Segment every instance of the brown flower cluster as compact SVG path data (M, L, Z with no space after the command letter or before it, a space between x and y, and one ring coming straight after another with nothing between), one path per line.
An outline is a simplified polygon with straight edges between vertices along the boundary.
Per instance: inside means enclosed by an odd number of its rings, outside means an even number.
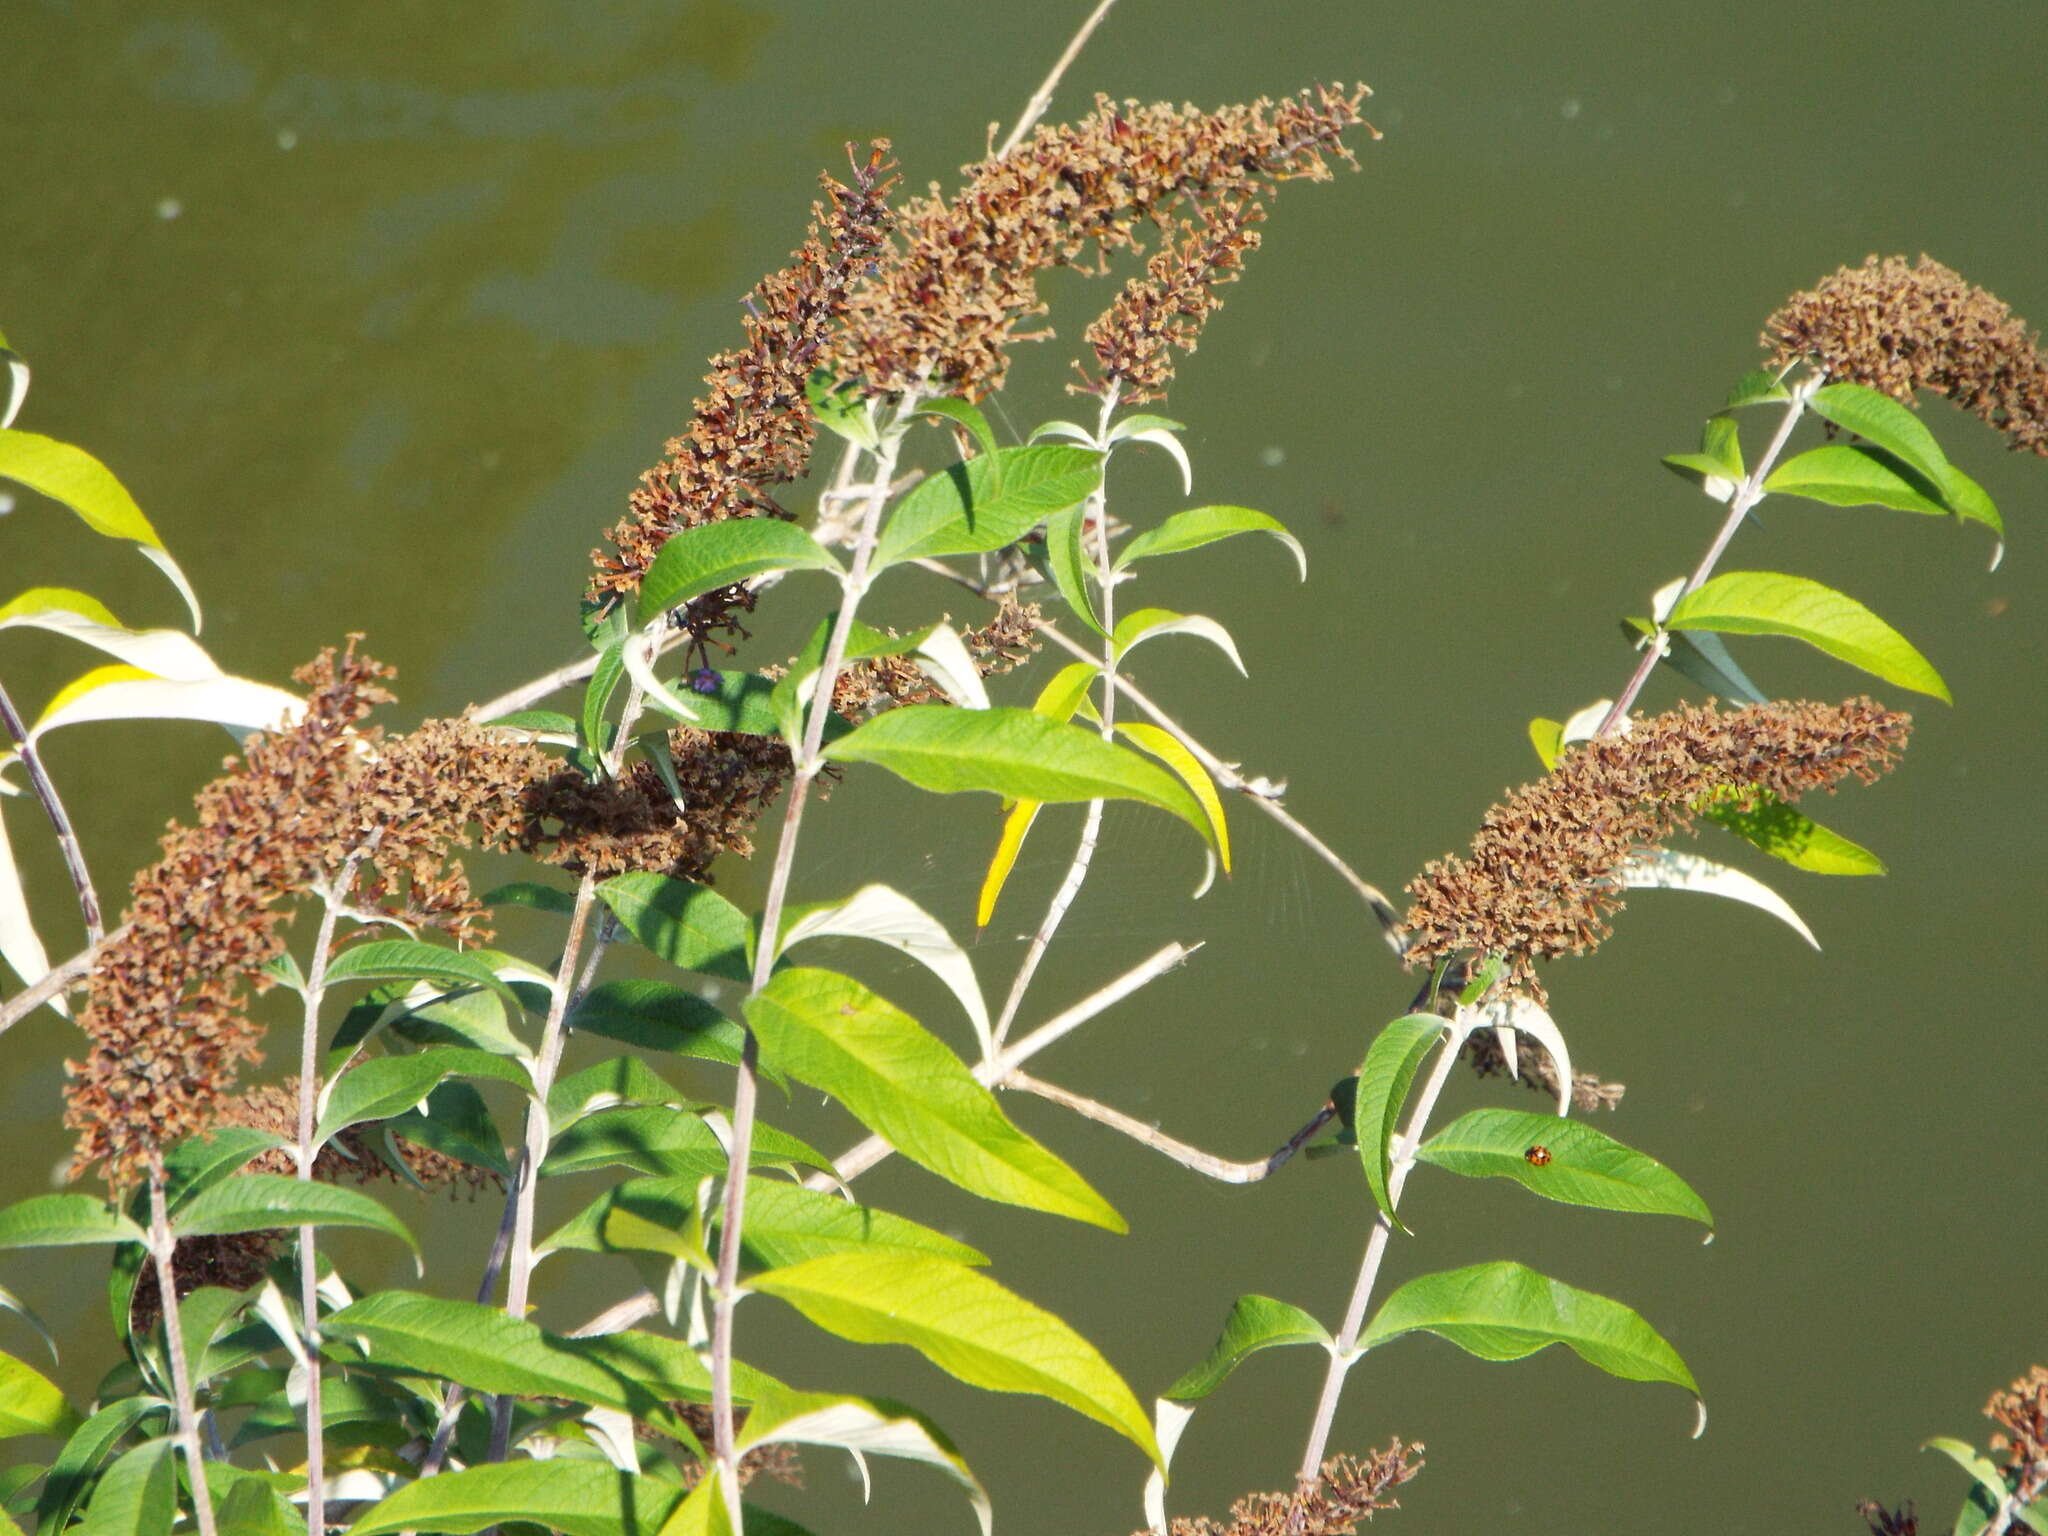
M2017 1502L2023 1506L2037 1500L2048 1487L2048 1367L2035 1366L2006 1390L1992 1394L1983 1412L2001 1427L1991 1440L1992 1450L2006 1452L2004 1470L2013 1478Z
M1069 387L1079 392L1105 394L1114 386L1126 402L1161 399L1173 374L1173 353L1193 353L1206 320L1223 304L1218 288L1239 278L1245 256L1259 246L1264 209L1256 200L1241 198L1197 209L1195 220L1181 222L1174 241L1151 258L1144 277L1132 279L1109 309L1090 326L1085 337L1096 358L1099 376Z
M1777 366L1810 359L1832 379L1863 383L1912 405L1916 389L1934 390L2003 432L2013 447L2048 457L2048 362L2037 335L1998 298L1925 255L1913 266L1901 256L1871 256L1859 267L1842 267L1809 290L1796 294L1767 320L1761 340Z
M632 593L664 542L679 530L731 517L780 514L768 488L794 480L806 470L817 431L805 390L834 323L844 312L851 286L878 255L891 219L884 200L892 182L886 141L877 141L864 163L854 163L851 187L821 177L830 206L814 205L810 234L786 267L760 281L747 300L746 346L714 356L706 380L710 393L697 403L687 431L666 443L664 460L644 473L630 498L628 514L608 535L617 553L595 550L591 597ZM717 627L723 612L712 599L701 599L703 632Z
M1169 1536L1346 1536L1378 1512L1400 1507L1388 1493L1411 1479L1424 1467L1422 1443L1405 1444L1397 1438L1388 1447L1361 1460L1343 1455L1324 1462L1316 1486L1305 1491L1256 1493L1234 1502L1228 1524L1205 1518L1176 1518L1169 1521Z
M1840 705L1778 702L1722 713L1709 704L1633 720L1633 729L1578 746L1548 777L1517 790L1487 812L1466 856L1433 861L1407 888L1414 901L1402 924L1406 961L1412 968L1479 952L1503 955L1521 984L1541 998L1535 961L1590 951L1611 932L1607 917L1623 905L1619 873L1624 862L1692 826L1705 800L1751 806L1832 787L1847 776L1869 783L1893 766L1910 729L1910 718L1859 697Z
M518 846L577 874L590 870L603 878L633 870L655 870L706 883L712 863L723 854L752 855L752 830L789 778L792 760L779 738L683 728L670 733L670 748L682 800L674 798L653 766L643 761L628 765L617 779L593 781L575 769L548 758L546 771L523 789L520 800L526 815Z
M846 321L831 341L826 364L835 375L886 392L922 391L980 397L1001 386L1018 324L1043 312L1036 276L1046 269L1135 245L1140 224L1165 222L1183 203L1242 204L1256 186L1293 178L1330 179L1329 157L1355 164L1342 135L1364 124L1358 110L1368 90L1361 85L1347 91L1321 87L1275 103L1266 99L1209 113L1193 108L1098 99L1097 110L1074 125L1042 126L1014 152L968 168L966 189L949 201L935 187L900 210L898 246L854 293Z
M1872 1536L1918 1536L1917 1514L1913 1502L1909 1500L1893 1510L1874 1500L1862 1500L1857 1504L1856 1511L1865 1518Z
M885 709L910 704L947 702L945 695L917 663L906 655L862 659L845 667L834 686L833 709L844 718L857 723ZM1033 637L1043 618L1038 604L1021 604L1006 594L989 624L961 631L960 638L983 678L1013 671L1040 648Z

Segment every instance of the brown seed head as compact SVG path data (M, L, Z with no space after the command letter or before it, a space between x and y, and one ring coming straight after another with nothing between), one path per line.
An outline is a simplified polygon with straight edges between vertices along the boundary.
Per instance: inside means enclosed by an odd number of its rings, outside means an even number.
M2012 447L2048 457L2048 362L2037 335L1998 298L1925 255L1913 266L1903 258L1869 256L1860 267L1842 267L1808 291L1795 294L1767 320L1761 340L1776 367L1809 360L1833 379L1862 383L1912 405L1916 389L1936 391L2006 434Z

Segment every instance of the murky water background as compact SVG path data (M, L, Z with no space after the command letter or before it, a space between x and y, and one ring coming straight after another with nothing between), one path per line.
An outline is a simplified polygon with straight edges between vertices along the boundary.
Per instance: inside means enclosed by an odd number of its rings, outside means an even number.
M893 136L911 185L950 175L1025 98L1084 7L689 3L435 9L18 0L0 16L0 324L38 370L23 426L86 444L122 473L209 601L206 641L230 670L270 680L353 628L402 670L403 718L449 711L572 656L583 556L687 409L707 355L737 336L736 298L798 240L814 177L851 137ZM1618 688L1630 664L1612 621L1696 558L1710 508L1660 468L1752 359L1756 327L1783 295L1870 251L1932 252L2036 318L2048 317L2048 20L2037 3L1778 7L1236 5L1123 0L1055 109L1078 113L1094 91L1215 103L1328 78L1371 80L1384 139L1337 185L1287 189L1252 267L1175 392L1204 499L1268 508L1309 544L1306 589L1277 549L1214 552L1160 569L1140 595L1232 624L1253 681L1198 647L1156 649L1137 672L1220 752L1291 783L1295 812L1389 888L1467 836L1487 801L1534 771L1522 728ZM2043 1355L2041 888L2048 469L1939 407L1930 423L2006 510L2013 553L1986 576L1983 539L1899 514L1774 504L1732 558L1832 581L1897 623L1949 677L1959 707L1928 703L1903 772L1820 813L1891 862L1889 880L1823 883L1714 846L1792 895L1827 946L1820 956L1753 911L1678 895L1639 899L1600 959L1556 968L1553 1005L1583 1064L1631 1085L1611 1130L1691 1176L1721 1220L1711 1248L1675 1224L1537 1207L1514 1190L1420 1177L1392 1276L1508 1256L1639 1306L1689 1358L1714 1412L1698 1443L1678 1393L1611 1381L1561 1352L1495 1368L1429 1339L1404 1340L1356 1371L1335 1444L1424 1439L1431 1463L1395 1522L1418 1529L1857 1531L1856 1496L1920 1494L1938 1523L1963 1490L1922 1437L1982 1433L1981 1398ZM1237 1158L1280 1142L1409 990L1339 884L1260 819L1241 814L1238 878L1195 907L1187 838L1126 814L1026 1017L1045 1017L1170 938L1206 942L1194 964L1040 1062L1045 1074ZM870 1193L989 1247L1003 1279L1100 1338L1142 1394L1199 1358L1236 1293L1273 1293L1335 1320L1365 1232L1368 1204L1354 1167L1319 1162L1252 1189L1213 1188L1099 1131L1027 1102L1017 1117L1072 1158L1132 1219L1128 1239L976 1207L914 1170L882 1169ZM1132 1530L1142 1466L1128 1446L1048 1405L981 1398L907 1357L876 1360L788 1323L761 1303L741 1315L761 1362L809 1387L861 1382L915 1400L953 1429L1015 1533ZM875 867L964 928L995 815L857 778L809 828L804 895L843 892ZM206 727L94 727L51 742L109 901L225 746ZM1179 1458L1175 1508L1208 1512L1290 1473L1317 1384L1309 1354L1262 1356L1198 1416ZM6 581L88 586L132 623L177 620L169 589L44 506L19 505L0 524ZM55 1100L69 1028L45 1014L7 1039L4 1196L36 1193L62 1152ZM968 1515L934 1477L882 1466L874 1512L815 1454L810 1493L768 1499L822 1530L967 1529ZM1063 858L1071 817L1044 826L979 960L996 993ZM68 1334L100 1308L96 1260L7 1263L5 1276ZM466 1291L487 1210L396 1204L436 1238L435 1286ZM570 1325L629 1281L571 1256L540 1270L542 1317ZM1743 651L1766 687L1840 697L1859 679L1777 643ZM31 708L81 665L78 654L11 632L0 670ZM1031 356L1003 405L1014 427L1064 409L1060 345ZM1140 464L1113 493L1139 523L1182 504L1164 464ZM56 861L18 802L8 824L59 913ZM900 613L968 612L955 592L904 585ZM1070 339L1106 294L1055 284ZM842 1131L805 1101L778 1114L834 1145ZM934 1006L916 978L873 972L909 1005ZM63 1374L86 1386L106 1361L75 1348ZM1457 1081L1452 1111L1504 1092Z

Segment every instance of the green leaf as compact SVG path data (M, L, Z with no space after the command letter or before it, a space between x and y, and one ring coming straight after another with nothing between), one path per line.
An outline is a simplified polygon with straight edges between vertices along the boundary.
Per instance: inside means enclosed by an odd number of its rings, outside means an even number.
M1302 581L1307 579L1307 562L1304 548L1280 521L1265 513L1242 507L1217 505L1187 510L1168 517L1156 528L1138 535L1127 544L1113 564L1119 570L1137 560L1190 550L1242 533L1263 532L1281 541L1294 554Z
M663 613L701 596L773 571L815 568L841 574L839 562L802 528L774 517L738 517L687 528L671 536L663 545L642 580L638 603L638 621L644 626Z
M781 1442L839 1447L855 1455L884 1455L933 1465L965 1488L985 1536L990 1536L992 1511L988 1496L949 1437L925 1415L892 1400L827 1393L803 1393L784 1390L761 1395L750 1410L738 1436L737 1447L741 1452L758 1445Z
M8 1354L0 1353L0 1439L25 1435L68 1436L82 1424L57 1387L34 1368Z
M1547 771L1555 769L1563 754L1564 748L1562 722L1539 716L1529 722L1528 733L1532 746Z
M984 791L1019 801L1066 802L1113 798L1139 800L1177 815L1209 840L1208 821L1193 796L1170 773L1089 730L1053 721L1031 710L1011 708L968 710L939 705L912 705L890 710L868 721L832 747L826 755L836 761L876 763L923 789L941 793Z
M1120 656L1126 656L1141 643L1151 638L1176 634L1188 634L1207 640L1223 652L1242 676L1249 676L1234 641L1224 627L1215 620L1199 615L1186 615L1160 608L1144 608L1128 614L1118 621L1113 638Z
M1101 456L1093 450L1063 445L1040 445L1005 449L958 464L923 481L903 498L884 528L872 563L876 571L909 559L991 551L1015 542L1044 520L1085 500L1101 484Z
M115 1461L100 1478L80 1529L80 1536L170 1536L177 1510L178 1475L174 1459L176 1445L169 1437L132 1448Z
M618 683L625 675L624 649L628 641L622 639L611 644L602 652L586 688L582 704L580 741L583 748L594 756L603 753L611 743L605 725L605 713Z
M840 1253L754 1277L749 1288L780 1297L825 1331L858 1343L905 1343L956 1378L988 1390L1045 1396L1123 1434L1157 1463L1160 1459L1148 1416L1121 1378L1097 1350L1058 1317L1018 1297L975 1270L941 1259L919 1255Z
M2010 1490L2004 1475L1998 1467L1969 1444L1953 1437L1937 1436L1924 1441L1919 1449L1940 1451L1972 1477L1976 1484L1992 1494L1994 1502L2001 1501Z
M506 1057L472 1049L439 1047L414 1055L380 1057L358 1064L333 1082L315 1134L316 1149L347 1127L366 1121L382 1120L414 1110L440 1082L450 1077L491 1078L531 1091L532 1081L524 1069Z
M1414 1013L1393 1020L1381 1031L1367 1051L1360 1070L1354 1110L1358 1145L1368 1182L1379 1210L1399 1226L1391 1193L1392 1143L1409 1088L1422 1060L1446 1032L1446 1021L1433 1013Z
M1095 610L1088 586L1089 564L1083 545L1087 506L1085 502L1056 514L1046 521L1046 560L1061 595L1079 618L1098 635L1104 632Z
M217 1536L308 1536L307 1525L300 1511L290 1502L286 1491L297 1492L303 1485L303 1478L292 1474L238 1468L230 1463L219 1462L209 1465L209 1493L213 1503Z
M420 1248L406 1227L378 1201L358 1191L281 1174L247 1173L224 1181L192 1200L172 1221L177 1238L282 1229L305 1225L349 1227L383 1232L404 1241L417 1254Z
M558 1337L489 1305L437 1298L402 1290L377 1291L330 1315L322 1324L323 1353L343 1362L446 1379L483 1393L567 1397L575 1401L627 1411L671 1433L680 1422L637 1368L624 1368L605 1342ZM633 1336L652 1345L670 1344L687 1356L688 1348L680 1343ZM686 1426L678 1438L695 1445Z
M1709 818L1773 856L1803 870L1824 875L1849 876L1884 875L1887 871L1881 859L1856 843L1816 823L1785 802L1773 800L1751 808L1725 804L1707 804L1701 808Z
M689 698L695 718L691 723L701 730L768 736L779 735L780 724L774 703L776 683L754 672L716 671L717 687L713 693L701 692L695 685L696 674L692 674ZM825 737L829 740L853 728L836 714L828 717Z
M548 1093L547 1104L549 1123L557 1130L590 1113L619 1106L684 1105L692 1102L635 1056L615 1056L557 1080Z
M747 918L737 907L710 888L658 873L641 871L615 877L597 886L597 894L632 936L647 948L676 967L745 982L751 978L751 931Z
M1262 1295L1250 1294L1238 1297L1217 1340L1205 1360L1182 1376L1162 1395L1186 1403L1203 1399L1219 1388L1240 1363L1252 1354L1271 1347L1300 1344L1317 1344L1329 1347L1332 1341L1326 1329L1308 1313L1289 1304Z
M29 389L31 371L25 359L7 345L4 335L0 335L0 368L4 368L4 378L0 378L0 430L11 426Z
M599 1462L557 1458L543 1461L516 1461L447 1472L405 1485L368 1509L348 1529L347 1536L380 1536L417 1530L464 1536L498 1525L534 1526L572 1536L657 1536L685 1496L681 1486L665 1479L635 1476Z
M96 533L162 550L163 542L128 491L105 465L81 449L37 434L8 429L0 431L0 474L68 507Z
M1623 1379L1670 1382L1699 1397L1696 1381L1674 1349L1633 1310L1611 1299L1575 1289L1515 1262L1493 1262L1422 1276L1404 1284L1388 1297L1360 1339L1360 1350L1369 1350L1411 1331L1430 1332L1487 1361L1510 1361L1523 1358L1561 1342L1589 1363Z
M1000 471L999 447L989 423L980 409L967 400L958 398L937 398L917 402L917 412L922 415L938 416L947 419L967 431L975 441L982 454L992 460L996 469ZM1001 482L999 476L992 487L999 491Z
M1717 576L1681 599L1666 620L1668 628L1710 630L1733 633L1784 635L1803 640L1828 654L1892 683L1953 702L1945 683L1921 654L1870 610L1840 592L1805 578L1769 572L1734 572Z
M1927 515L1948 516L1938 483L1926 478L1899 458L1878 448L1863 444L1832 443L1811 449L1782 463L1764 483L1767 493L1791 495L1843 507L1874 505Z
M765 1057L793 1077L826 1091L904 1156L980 1197L1070 1217L1117 1231L1128 1230L1122 1218L1073 1169L1010 1123L993 1096L946 1046L905 1013L850 978L828 971L794 968L781 972L747 1002L746 1011Z
M503 1139L481 1096L470 1084L458 1080L444 1082L429 1093L423 1111L393 1117L385 1123L384 1131L462 1162L489 1170L506 1179L512 1174Z
M531 709L496 717L484 723L488 726L518 732L560 737L573 742L576 736L577 722L570 716L557 710Z
M739 1026L697 994L675 984L656 980L626 979L601 984L587 993L567 1018L571 1029L643 1048L732 1065L739 1063L743 1036Z
M1739 422L1733 415L1724 411L1708 417L1702 429L1701 453L1718 467L1723 477L1738 482L1747 475L1740 444Z
M1418 1160L1468 1177L1508 1177L1542 1197L1564 1203L1620 1212L1676 1215L1713 1226L1709 1208L1685 1181L1660 1163L1584 1123L1547 1114L1484 1107L1465 1114L1429 1138L1417 1152ZM1532 1159L1530 1152L1541 1147L1548 1157Z
M147 1239L143 1229L100 1199L77 1194L56 1194L32 1197L0 1210L0 1248L49 1247L96 1243L141 1243Z
M124 1439L145 1420L159 1415L169 1428L171 1406L161 1399L139 1395L114 1399L89 1417L70 1437L47 1472L35 1509L37 1536L55 1536L67 1526L100 1469Z
M422 980L434 983L482 987L494 993L517 1018L521 1007L517 996L489 964L473 951L458 951L409 939L375 940L349 946L335 955L326 972L326 983L399 980Z
M841 385L824 370L814 370L807 379L806 396L813 415L820 426L863 449L872 451L881 446L874 425L869 416L867 395L856 385Z
M1791 395L1781 382L1781 373L1757 368L1745 374L1732 389L1725 404L1725 409L1734 410L1758 404L1790 401Z
M556 1136L539 1172L545 1178L619 1165L645 1174L694 1179L727 1170L728 1158L723 1144L697 1114L668 1108L626 1108L593 1112ZM830 1160L796 1138L764 1124L757 1124L752 1163L756 1167L799 1163L830 1172Z
M1839 382L1815 390L1807 402L1808 408L1827 420L1876 446L1904 463L1933 485L1940 486L1949 465L1930 430L1913 410L1883 392L1859 383Z

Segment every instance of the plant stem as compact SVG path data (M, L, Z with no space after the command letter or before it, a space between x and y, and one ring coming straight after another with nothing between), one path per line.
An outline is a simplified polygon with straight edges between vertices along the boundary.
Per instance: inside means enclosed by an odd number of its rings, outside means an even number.
M53 997L64 991L89 974L99 957L109 945L127 937L133 926L125 923L49 971L35 983L0 1005L0 1034Z
M1028 1092L1115 1130L1195 1172L1223 1183L1244 1184L1261 1181L1286 1164L1337 1112L1334 1105L1326 1103L1306 1124L1266 1158L1242 1162L1223 1159L1173 1137L1108 1105L1014 1069L999 1082L1000 1087Z
M524 1139L510 1200L513 1216L504 1311L513 1319L525 1318L533 1263L533 1238L539 1166L549 1148L550 1128L545 1104L560 1062L565 1038L564 1022L573 999L586 931L595 901L596 873L586 868L577 891L533 1074L535 1096L526 1113ZM512 1399L499 1398L493 1424L490 1461L502 1461L509 1449Z
M339 908L367 848L349 855L336 884L324 892L323 909L304 989L296 1155L297 1177L302 1183L312 1180L316 1155L314 1140L319 1082L319 1020ZM310 1536L322 1536L325 1531L324 1446L316 1229L308 1223L298 1230L298 1259L300 1274L301 1333L306 1355L305 1435L307 1443L307 1517Z
M751 987L757 993L771 976L808 791L823 766L822 739L858 604L866 592L881 519L906 423L916 400L907 394L876 456L872 490L861 516L839 608L814 684L802 742L796 755L783 823L765 898ZM728 1170L724 1190L713 1314L711 1363L714 1454L720 1473L736 1481L738 1464L732 1393L733 1334L746 1186L758 1099L758 1043L751 1028L742 1021L743 1043L736 1079Z
M98 945L105 935L102 914L78 838L53 781L48 774L27 727L4 688L0 686L0 718L16 745L16 752L28 772L34 792L55 829L68 874L74 886L87 934L88 946Z
M1097 798L1088 802L1075 852L1020 962L992 1034L993 1046L1000 1049L1021 1006L1026 992L1065 915L1085 881L1098 843L1105 801ZM1089 496L1083 518L1083 537L1091 523L1097 532L1095 552L1104 633L1100 655L1085 658L1098 665L1102 688L1100 735L1113 742L1117 651L1114 639L1114 602L1106 504L1106 480L1110 457L1108 430L1118 394L1114 385L1104 395L1095 439L1102 456L1102 474Z
M1675 602L1705 584L1746 516L1765 496L1764 484L1805 408L1811 389L1803 385L1795 386L1774 435L1763 454L1731 498L1726 516L1702 559L1678 593ZM1617 731L1667 647L1668 639L1660 624L1656 634L1644 642L1642 656L1626 686L1594 732L1596 738Z
M161 1164L153 1162L148 1175L150 1210L149 1246L157 1277L178 1428L178 1438L184 1451L199 1536L215 1536L214 1515L210 1500L194 1396L187 1369L179 1306L173 1270L174 1237L167 1216Z
M1300 1497L1317 1485L1345 1378L1360 1356L1355 1353L1393 1226L1384 1213L1379 1216L1370 1235L1346 1314L1331 1352L1330 1361L1297 1476L1297 1503L1290 1517L1290 1531L1299 1531ZM1428 1122L1465 1040L1466 1029L1454 1023L1449 1026L1431 1073L1415 1104L1391 1162L1388 1186L1389 1202L1397 1202Z
M1102 0L1082 24L1028 103L1026 108L996 153L996 159L1007 155L1017 148L1027 133L1039 122L1050 107L1054 92L1065 73L1114 4L1116 0Z

